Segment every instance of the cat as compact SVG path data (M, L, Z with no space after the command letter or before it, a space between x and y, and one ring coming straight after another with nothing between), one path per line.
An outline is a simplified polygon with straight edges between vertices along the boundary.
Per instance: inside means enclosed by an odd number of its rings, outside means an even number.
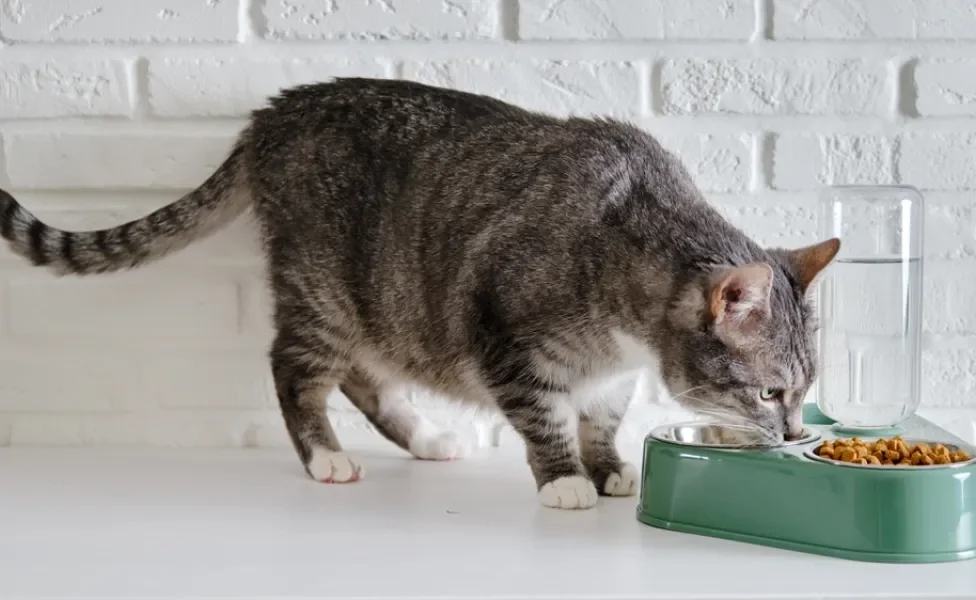
M600 385L621 373L655 364L668 391L690 410L753 425L774 441L801 436L800 403L817 374L816 319L810 301L812 285L840 248L837 238L798 249L764 249L727 221L706 200L679 159L638 126L608 118L558 117L524 109L499 99L407 81L341 78L283 90L254 112L224 162L198 189L141 219L101 231L67 232L47 226L0 189L0 232L14 252L58 274L88 275L134 268L157 260L209 235L250 208L258 222L272 297L275 337L268 356L284 423L307 475L322 482L354 482L364 475L361 461L343 451L326 414L326 394L338 387L383 436L420 458L450 459L463 455L463 446L450 432L440 433L400 395L400 385L418 385L457 400L499 410L523 440L540 503L551 508L584 509L596 505L599 496L635 495L638 469L620 459L615 440L631 390Z

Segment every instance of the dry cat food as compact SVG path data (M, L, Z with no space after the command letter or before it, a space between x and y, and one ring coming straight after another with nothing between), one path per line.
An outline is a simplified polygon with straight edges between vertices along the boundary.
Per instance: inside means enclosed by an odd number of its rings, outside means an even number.
M884 465L901 467L939 465L968 461L972 458L963 450L952 450L939 443L933 444L919 443L909 446L899 435L889 439L880 439L874 442L864 441L859 438L828 440L815 449L815 454L828 459L863 465Z

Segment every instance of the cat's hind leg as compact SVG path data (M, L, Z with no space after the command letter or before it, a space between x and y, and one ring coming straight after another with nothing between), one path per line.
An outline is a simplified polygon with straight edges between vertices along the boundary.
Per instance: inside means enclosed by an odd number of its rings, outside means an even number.
M470 449L455 433L441 430L422 416L408 400L405 387L393 385L379 386L361 371L354 368L348 372L340 390L367 418L382 435L417 458L427 460L450 460L464 458Z
M300 459L308 474L315 480L326 483L344 483L359 481L364 475L363 466L354 458L344 453L329 420L326 409L326 397L342 380L349 367L341 352L325 344L309 330L285 327L278 332L271 351L271 364L274 381L285 424Z

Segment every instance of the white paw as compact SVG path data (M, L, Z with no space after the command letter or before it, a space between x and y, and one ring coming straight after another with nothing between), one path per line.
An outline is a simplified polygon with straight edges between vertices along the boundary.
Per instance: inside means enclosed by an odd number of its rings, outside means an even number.
M433 433L425 432L414 436L409 445L409 451L417 458L427 460L451 460L464 458L468 453L469 449L454 432Z
M611 496L631 496L636 494L638 476L638 472L634 465L628 463L624 463L620 471L609 475L604 485L604 494Z
M360 481L364 474L363 466L354 459L342 452L333 452L320 448L314 448L307 468L312 478L322 483L343 483Z
M585 509L594 506L598 500L597 491L593 483L588 478L581 476L570 476L559 478L542 486L538 494L539 498L543 505L554 508L567 509Z

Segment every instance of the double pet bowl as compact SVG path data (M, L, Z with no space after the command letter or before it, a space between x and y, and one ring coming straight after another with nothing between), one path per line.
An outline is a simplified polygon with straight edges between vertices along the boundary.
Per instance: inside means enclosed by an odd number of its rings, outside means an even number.
M833 423L813 405L804 406L805 439L772 447L752 447L748 442L748 431L729 426L701 423L664 426L652 431L645 440L638 519L645 524L660 528L842 558L876 562L925 563L963 560L976 557L976 459L941 465L900 467L887 465L861 465L826 459L813 452L825 441L848 436L838 435ZM938 444L976 456L976 449L916 414L900 424L905 442Z

